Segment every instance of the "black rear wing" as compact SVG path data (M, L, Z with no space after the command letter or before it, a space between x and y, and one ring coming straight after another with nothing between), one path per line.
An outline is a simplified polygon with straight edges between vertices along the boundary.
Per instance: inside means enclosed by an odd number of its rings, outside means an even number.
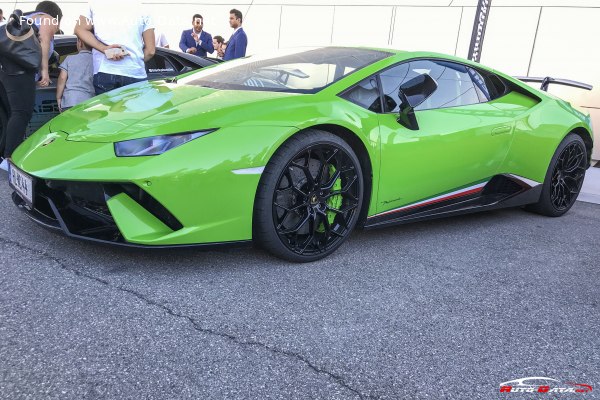
M534 82L541 83L540 90L547 91L550 84L556 84L574 87L587 90L592 90L594 86L584 83L575 81L563 79L557 79L550 77L529 77L515 76L515 78L520 80L524 82Z

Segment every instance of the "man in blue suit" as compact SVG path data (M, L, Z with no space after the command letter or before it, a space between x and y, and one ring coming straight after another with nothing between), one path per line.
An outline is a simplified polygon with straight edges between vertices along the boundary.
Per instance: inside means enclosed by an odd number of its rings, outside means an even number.
M248 41L247 37L242 27L242 13L236 9L232 9L230 12L230 17L229 19L230 25L234 30L234 32L228 41L226 49L224 53L223 60L226 61L238 58L244 57L246 53L246 49Z
M182 51L190 54L194 54L198 56L205 56L209 53L213 53L214 51L212 36L203 30L203 17L199 14L195 14L192 20L193 28L182 32L179 46Z

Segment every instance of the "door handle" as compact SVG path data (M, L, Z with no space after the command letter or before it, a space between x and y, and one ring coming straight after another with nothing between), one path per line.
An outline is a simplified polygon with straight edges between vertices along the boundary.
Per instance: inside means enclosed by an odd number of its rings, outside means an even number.
M491 134L493 135L497 135L506 133L510 133L512 131L512 127L510 126L502 126L492 129Z

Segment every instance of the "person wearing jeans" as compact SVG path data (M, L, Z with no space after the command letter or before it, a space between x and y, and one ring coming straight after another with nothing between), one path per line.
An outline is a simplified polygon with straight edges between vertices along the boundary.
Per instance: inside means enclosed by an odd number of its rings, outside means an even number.
M54 35L59 29L63 14L59 6L51 1L43 1L37 4L35 11L22 15L36 25L42 52L42 57L39 71L22 69L16 62L4 57L0 57L0 99L4 110L7 114L8 120L3 128L5 140L2 156L3 160L0 164L0 169L7 169L6 159L11 157L13 152L24 140L28 124L32 116L35 102L36 86L47 87L52 83L49 76L49 59L53 52L54 42Z
M100 72L95 74L93 78L93 83L96 94L97 95L125 86L136 83L141 82L146 80L146 78L135 78L121 75L111 74Z
M140 1L132 0L125 2L121 0L90 0L86 15L81 15L75 29L75 34L85 43L92 48L94 76L93 83L97 95L134 83L147 80L145 62L150 60L154 56L155 50L155 39L153 22L143 9ZM125 20L114 16L126 16Z

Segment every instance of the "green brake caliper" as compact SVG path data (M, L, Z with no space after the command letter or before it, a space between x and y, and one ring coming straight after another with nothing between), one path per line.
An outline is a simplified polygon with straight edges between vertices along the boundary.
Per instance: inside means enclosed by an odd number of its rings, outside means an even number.
M330 197L327 201L327 205L331 208L336 209L340 209L343 201L343 198L341 194L339 194ZM342 182L340 176L335 182L332 188L332 192L339 192L342 188ZM328 219L329 224L333 224L335 219L336 213L332 211L327 211L326 215ZM329 175L330 177L334 175L336 171L336 169L333 165L329 165ZM321 223L317 230L317 231L321 233L325 231L324 223Z

